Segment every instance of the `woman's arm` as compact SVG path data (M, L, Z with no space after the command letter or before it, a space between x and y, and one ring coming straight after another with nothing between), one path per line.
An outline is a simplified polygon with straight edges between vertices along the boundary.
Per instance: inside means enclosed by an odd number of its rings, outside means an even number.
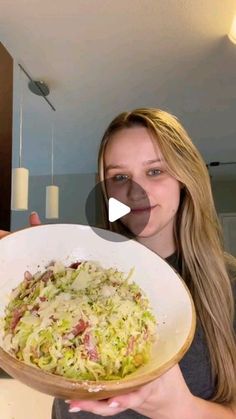
M128 409L131 409L151 419L235 419L236 415L232 408L228 407L201 399L192 395L186 384L181 371L178 365L176 365L156 380L140 388L136 391L128 394L115 397L105 401L69 401L70 406L69 411L76 412L80 410L87 411L104 416L112 416Z

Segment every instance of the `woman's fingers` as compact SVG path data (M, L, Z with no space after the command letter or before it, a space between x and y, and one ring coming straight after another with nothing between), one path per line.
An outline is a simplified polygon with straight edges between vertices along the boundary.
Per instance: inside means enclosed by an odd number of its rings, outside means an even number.
M29 219L31 227L32 226L36 226L41 224L41 221L37 212L32 212L30 215Z
M100 401L80 400L76 401L72 400L66 402L69 403L69 412L74 413L72 412L87 411L98 415L107 416L112 416L117 414L126 409L123 408L110 406L109 407L107 399L106 401Z
M29 220L30 226L36 226L41 224L41 221L37 212L32 212L29 217ZM10 234L10 232L9 231L1 230L0 231L0 239L1 239L6 236Z
M149 392L149 387L143 386L142 388L136 391L131 393L106 400L102 401L89 401L85 400L71 401L67 401L69 404L69 411L72 412L87 411L96 414L104 416L113 416L119 413L128 409L136 409L143 404Z
M0 230L0 239L8 235L9 233L10 235L10 232L2 230Z
M41 224L41 221L37 212L32 212L30 215L29 220L30 226L36 226ZM1 230L0 231L0 239L1 239L6 236L10 234L10 232L9 231Z

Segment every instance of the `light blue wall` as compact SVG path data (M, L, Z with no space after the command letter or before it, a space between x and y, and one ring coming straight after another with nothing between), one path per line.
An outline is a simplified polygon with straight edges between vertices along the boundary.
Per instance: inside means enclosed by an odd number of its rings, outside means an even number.
M87 224L87 220L85 212L85 206L87 197L89 193L95 185L95 173L88 173L86 174L81 174L59 175L55 176L54 184L60 187L59 208L59 219L55 220L49 220L45 219L45 208L46 186L51 184L51 180L50 176L31 176L29 183L29 210L20 212L14 211L11 212L11 232L28 226L28 219L29 215L33 210L38 212L43 223L74 223ZM95 223L95 202L91 206L91 215Z

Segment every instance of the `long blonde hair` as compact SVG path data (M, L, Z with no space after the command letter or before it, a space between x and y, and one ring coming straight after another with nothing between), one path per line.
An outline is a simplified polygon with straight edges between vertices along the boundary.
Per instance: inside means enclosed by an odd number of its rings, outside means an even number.
M174 116L162 110L144 108L122 113L113 120L105 132L100 147L98 158L99 173L100 181L104 180L104 154L107 143L114 133L122 129L140 125L148 129L153 139L157 143L166 162L169 173L184 185L175 225L175 235L177 250L181 258L182 276L188 285L194 301L198 317L205 333L210 354L213 378L216 384L216 390L212 400L221 403L229 403L235 400L236 388L236 355L235 336L233 328L234 306L231 279L236 277L236 259L224 252L221 228L218 219L214 204L208 172L204 161L185 130ZM106 203L107 197L104 189L103 205L105 210L105 227L124 234L128 233L120 222L109 224L107 220Z

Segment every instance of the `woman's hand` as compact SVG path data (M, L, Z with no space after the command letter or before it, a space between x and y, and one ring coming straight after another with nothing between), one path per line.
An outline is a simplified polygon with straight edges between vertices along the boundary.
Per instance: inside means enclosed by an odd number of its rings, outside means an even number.
M104 416L112 416L128 409L131 409L152 419L188 419L192 417L190 413L194 398L194 397L190 392L185 382L182 374L178 365L176 365L159 378L152 382L143 386L137 390L128 394L119 396L103 401L88 401L84 400L76 401L67 401L70 405L69 412L77 412L81 410L90 412Z
M0 230L0 239L6 236L7 235L11 233L9 232L4 230Z
M29 223L31 227L36 226L41 224L41 221L37 213L36 212L32 212L29 217ZM10 234L10 232L9 231L1 230L0 231L0 239Z

